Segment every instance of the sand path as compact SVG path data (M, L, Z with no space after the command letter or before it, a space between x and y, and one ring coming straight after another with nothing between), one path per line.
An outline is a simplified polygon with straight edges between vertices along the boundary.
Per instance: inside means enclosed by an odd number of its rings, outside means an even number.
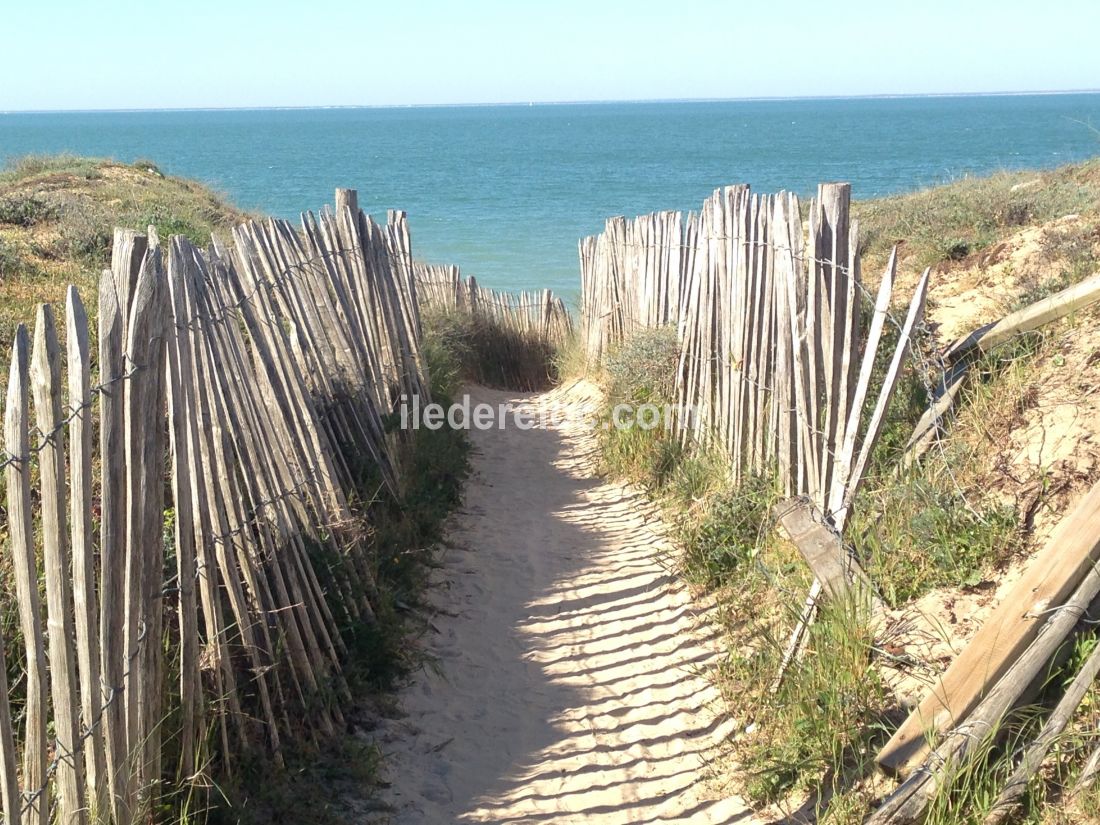
M719 657L715 641L684 589L659 561L667 546L655 530L652 511L637 492L593 477L593 435L571 419L556 427L472 433L474 470L461 512L454 518L436 585L429 597L436 611L426 643L438 666L419 673L399 698L406 717L385 722L373 733L385 753L386 801L394 825L446 825L450 823L728 823L753 821L744 804L717 791L706 765L729 730L719 713L720 699L703 672ZM556 402L575 405L586 400L586 387L578 385L548 394L522 397L477 388L474 401L514 401L527 407Z

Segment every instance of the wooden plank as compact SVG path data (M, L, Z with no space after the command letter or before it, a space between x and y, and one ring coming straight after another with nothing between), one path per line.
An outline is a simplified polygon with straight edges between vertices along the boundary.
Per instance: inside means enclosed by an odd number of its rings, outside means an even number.
M22 782L26 800L23 819L32 825L46 825L49 821L49 782L47 774L46 662L45 643L41 622L35 547L33 541L29 423L29 370L30 344L26 328L20 323L14 335L5 414L5 448L8 458L6 477L8 527L21 629L24 641L26 667Z
M823 280L824 290L820 331L825 381L825 400L819 489L824 497L831 487L833 458L839 452L838 425L840 418L846 411L845 338L850 342L847 296L854 293L854 284L848 285L848 246L850 195L850 183L823 183L818 189L820 223L815 234L814 256L817 260L816 267Z
M179 774L185 777L193 775L201 755L198 751L203 729L199 659L198 606L195 587L198 570L196 564L193 500L190 473L190 441L187 429L189 412L187 388L192 376L183 373L181 351L186 344L187 329L179 324L181 301L179 277L169 259L168 280L175 323L171 325L168 338L168 355L169 375L168 390L169 442L172 465L171 475L178 590L177 607L179 622L180 759Z
M126 517L124 401L126 386L123 361L125 318L125 308L120 302L117 276L107 269L101 277L99 296L99 409L101 478L100 549L100 641L101 647L100 670L104 681L102 718L111 812L117 822L129 822L131 807L128 778L126 717L123 697L126 660L124 641L124 605L125 523Z
M1058 525L1045 545L972 639L877 756L876 760L882 769L891 774L906 776L927 757L930 751L929 743L963 721L1038 635L1051 608L1062 604L1100 557L1100 487L1098 483Z
M335 191L335 205L337 212L343 211L345 208L350 209L353 213L357 213L359 208L357 190L345 188L337 188Z
M150 442L155 440L157 410L155 393L157 364L149 360L155 355L151 342L157 331L158 269L156 244L153 238L142 264L131 300L131 309L127 327L126 362L136 366L128 375L124 399L126 515L125 519L124 660L124 686L130 786L134 794L142 793L145 780L144 745L148 731L145 710L145 693L151 686L143 647L151 629L148 622L151 605L147 603L146 575L149 497L155 492L148 486L150 477L148 465L152 452Z
M1031 779L1039 770L1048 752L1072 720L1080 704L1100 673L1100 644L1093 649L1034 739L1024 752L1019 764L1007 781L985 821L985 825L994 825L1005 822L1012 816Z
M39 469L41 500L41 530L47 603L47 636L49 647L50 684L53 709L55 774L58 793L58 820L65 823L86 823L84 789L84 759L78 719L80 707L69 562L65 455L61 436L62 416L61 353L52 308L42 303L38 309L30 373L39 440Z
M1100 272L1072 286L1006 316L999 321L982 327L956 342L945 354L945 360L949 363L954 363L975 351L985 352L1022 333L1033 330L1100 301Z
M985 749L997 738L1004 717L1020 700L1025 691L1044 673L1055 653L1100 593L1100 568L1088 564L1083 566L1086 572L1056 600L1031 601L1046 590L1042 585L1023 594L1027 598L1016 602L1009 601L1016 593L1015 587L998 610L1020 617L1020 607L1032 605L1022 617L1035 619L1035 631L1018 656L1009 659L1010 665L963 721L959 723L908 777L865 822L869 825L905 825L921 821L938 790L961 771L965 776L968 763L977 756L989 752ZM1100 542L1100 498L1097 485L1056 530L1051 540L1060 539L1067 550L1077 552L1088 539L1072 532L1075 527L1086 531L1094 545ZM984 668L992 663L986 658L988 634L977 646L974 639L962 653L976 647L982 648L973 678L982 679L992 671ZM1010 641L1017 642L1020 638L1013 632ZM1036 569L1034 562L1025 577ZM988 621L979 634L991 625Z
M873 611L880 612L885 608L875 594L870 580L856 560L844 545L839 534L822 520L820 513L816 513L808 499L796 498L783 501L774 508L774 514L783 533L797 548L827 594L833 598L843 598L855 589L860 591L870 599Z
M161 738L165 696L163 650L164 612L162 608L162 594L165 586L164 567L164 530L167 444L165 327L168 310L166 280L159 240L154 226L148 226L149 245L146 260L153 268L154 288L148 340L145 346L143 360L132 363L145 365L148 397L146 403L149 414L145 421L143 469L143 544L145 556L142 566L142 586L145 609L145 634L150 643L142 644L143 677L139 699L143 733L139 777L142 787L142 802L150 811L154 808L162 774Z
M877 295L871 323L865 345L864 354L851 400L851 408L843 428L843 439L839 453L835 458L833 485L828 497L828 512L839 513L842 509L848 489L863 412L863 408L867 398L879 345L890 307L897 263L897 250L896 245L890 255Z
M833 523L842 531L854 499L861 485L869 462L879 438L891 400L911 345L912 337L918 325L922 323L931 269L926 269L919 281L900 332L900 337L891 361L887 368L876 404L868 423L858 457L846 482L843 506L833 516Z
M23 802L19 786L18 767L15 745L15 737L11 712L10 697L6 667L0 667L0 801L6 824L11 825L19 825L22 821L22 810ZM7 662L6 652L2 634L0 634L0 662Z
M66 323L67 367L70 415L69 436L71 469L70 474L70 519L74 608L83 728L90 732L84 744L87 802L92 818L108 812L106 788L106 763L103 729L99 723L102 703L100 666L99 617L96 590L96 568L93 535L92 435L93 431L88 319L76 287L69 285L66 298Z
M1015 336L1040 327L1100 301L1100 275L1095 275L1069 288L1015 312L998 321L984 326L955 342L948 350L944 358L948 366L929 407L918 422L908 442L900 464L901 469L906 469L914 464L935 442L945 420L951 413L959 393L965 382L967 365L974 353L985 352Z

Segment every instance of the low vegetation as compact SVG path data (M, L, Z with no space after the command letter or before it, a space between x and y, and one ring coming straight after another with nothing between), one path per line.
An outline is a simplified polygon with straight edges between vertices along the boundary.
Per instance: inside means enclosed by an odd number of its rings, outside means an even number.
M894 243L903 243L903 265L916 269L961 261L989 249L1023 227L1035 226L1072 214L1080 215L1091 223L1100 217L1100 158L1044 171L1025 170L978 177L965 177L947 184L900 195L853 203L853 216L860 220L865 267L881 270Z
M554 346L539 335L518 330L487 318L453 310L425 312L424 323L433 333L438 347L451 353L455 370L465 380L491 387L530 391L545 389L557 381L558 373Z
M143 229L154 224L163 237L180 233L202 247L208 243L213 232L226 229L248 217L217 194L193 181L165 175L149 160L131 164L68 156L31 157L15 161L0 173L0 284L5 298L0 303L0 349L8 351L14 326L33 318L34 307L42 301L62 305L67 284L75 284L85 296L96 294L100 272L108 263L114 226ZM89 302L89 313L95 312L94 302Z

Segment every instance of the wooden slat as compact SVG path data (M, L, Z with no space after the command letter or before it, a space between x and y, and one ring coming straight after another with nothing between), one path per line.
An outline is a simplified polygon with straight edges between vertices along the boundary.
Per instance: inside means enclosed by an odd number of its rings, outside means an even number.
M774 507L775 517L786 536L797 548L827 594L833 598L844 598L855 588L870 598L873 610L881 611L883 606L874 594L873 586L861 567L844 546L838 533L825 523L820 513L815 513L809 501L805 499L789 499Z
M26 328L20 323L14 335L5 414L5 450L9 458L6 473L9 534L21 629L24 641L26 677L25 682L25 733L23 743L23 792L26 798L24 820L33 825L45 825L49 820L49 789L46 771L47 761L46 661L32 523L29 421L29 371L30 345Z
M187 329L178 323L183 314L180 278L169 258L168 279L173 316L176 321L171 327L167 346L169 370L168 393L169 438L172 466L172 499L175 512L174 527L178 590L177 606L179 621L180 774L185 777L193 775L200 760L199 745L203 731L199 655L198 606L195 587L197 575L194 528L194 515L190 471L190 442L187 422L191 413L187 390L191 381L189 357L187 361L188 372L183 372L181 348L186 346Z
M39 475L41 495L41 529L47 602L50 683L53 712L55 773L59 804L57 816L62 823L82 823L86 821L84 786L84 759L78 719L80 702L76 657L68 545L66 480L66 465L61 431L62 413L61 352L51 306L42 304L38 310L30 374L39 439Z
M6 667L0 669L0 804L6 821L10 825L19 825L22 821L22 808L23 802L20 791L18 773L18 760L15 747L15 736L10 704L10 695ZM4 641L0 633L0 661L7 661Z
M1100 485L1096 485L1058 525L1045 545L965 648L878 754L876 761L887 773L905 776L925 760L930 750L929 743L964 720L1035 638L1044 624L1050 609L1062 604L1100 557Z
M1000 608L1019 616L1020 606L1031 605L1022 618L1038 619L1036 631L1028 634L1032 641L1023 648L967 717L950 732L921 765L883 803L866 821L867 825L905 825L921 821L938 790L957 775L967 776L970 761L987 750L1003 731L1001 723L1028 688L1041 678L1055 653L1100 593L1100 568L1085 564L1085 573L1055 601L1032 601L1043 587L1027 592L1025 600L1013 603L1006 600ZM1098 485L1056 529L1051 539L1061 538L1071 551L1079 550L1086 539L1075 537L1071 530L1079 527L1095 543L1100 535L1100 511L1097 500ZM982 680L992 671L984 668L993 663L979 656L978 670L971 673L973 679ZM1014 631L1007 637L1010 646L1020 640ZM989 638L988 634L979 645L984 649ZM975 638L959 658L974 646ZM1043 616L1030 616L1038 608ZM979 634L989 627L988 621Z
M101 278L99 294L99 398L101 489L100 524L100 642L101 646L100 669L104 684L102 699L104 709L102 717L110 808L116 822L129 822L131 809L125 703L123 696L126 665L124 626L126 489L124 485L125 459L124 399L126 390L123 356L124 350L125 306L120 301L117 273L107 269Z
M1072 286L1006 316L1001 320L982 327L956 342L945 354L945 360L949 363L955 363L975 350L986 352L1015 336L1035 329L1100 301L1100 272Z
M102 727L99 723L102 702L100 669L99 616L96 589L96 557L93 538L92 437L93 432L88 319L76 287L69 286L66 297L66 323L68 398L71 419L69 424L70 484L70 518L74 612L80 682L80 703L83 728L91 732L84 744L87 803L92 817L104 815L108 810L105 748Z

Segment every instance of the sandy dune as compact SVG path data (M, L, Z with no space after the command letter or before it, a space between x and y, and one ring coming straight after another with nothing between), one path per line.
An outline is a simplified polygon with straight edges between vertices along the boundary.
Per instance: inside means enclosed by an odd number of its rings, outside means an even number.
M574 419L555 427L473 433L475 470L462 511L454 520L438 583L430 597L437 612L427 644L439 667L421 672L399 698L407 717L386 722L373 733L385 753L387 820L397 825L463 823L729 823L754 821L743 802L723 797L706 764L729 730L718 711L719 697L703 674L718 656L717 646L684 590L659 562L666 545L652 527L652 514L639 494L592 477L593 437ZM533 405L585 400L583 384L544 395L521 398L478 388L475 400Z

